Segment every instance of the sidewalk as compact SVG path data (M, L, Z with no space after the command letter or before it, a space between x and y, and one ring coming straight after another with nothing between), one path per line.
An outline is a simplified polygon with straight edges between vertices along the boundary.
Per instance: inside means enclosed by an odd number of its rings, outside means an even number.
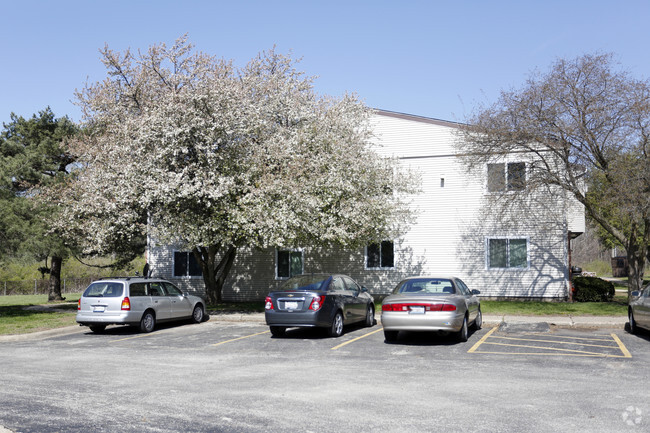
M483 326L496 326L503 323L515 324L540 323L547 323L554 326L572 328L619 328L623 329L628 320L627 316L549 316L537 315L533 316L505 315L491 315L483 314ZM238 313L232 314L210 313L210 321L245 322L255 322L265 324L264 313ZM377 324L381 324L380 313L376 315Z
M600 328L613 328L624 329L628 320L627 316L549 316L483 315L483 326L495 326L505 324L515 325L545 323L551 326L566 328L583 328L587 329ZM88 332L88 328L77 326L69 326L61 328L25 334L7 335L0 335L0 343L14 341L36 340L77 333ZM220 313L210 312L210 322L242 322L257 323L265 325L264 313ZM376 317L377 323L381 325L381 316L377 313Z

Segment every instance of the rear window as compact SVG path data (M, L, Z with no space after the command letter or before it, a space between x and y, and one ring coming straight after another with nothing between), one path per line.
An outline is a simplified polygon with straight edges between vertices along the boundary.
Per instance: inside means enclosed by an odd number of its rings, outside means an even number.
M112 282L94 282L84 291L83 297L122 297L124 288L122 283Z
M326 290L330 279L329 275L299 275L291 278L280 286L279 290L284 291L293 291L298 290L302 291L319 290Z
M416 279L412 279L403 281L394 289L393 293L431 294L450 295L455 293L455 290L451 280L447 279L431 278L420 278Z
M129 293L130 291L130 296L133 297L146 296L146 283L132 283L130 286Z

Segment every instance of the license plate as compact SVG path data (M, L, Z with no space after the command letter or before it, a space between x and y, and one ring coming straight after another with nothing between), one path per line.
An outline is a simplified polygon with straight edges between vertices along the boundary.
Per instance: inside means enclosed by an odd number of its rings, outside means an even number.
M411 306L410 309L409 313L412 314L424 314L425 312L425 308L422 306Z
M101 313L105 312L105 307L103 306L96 306L93 308L93 312L96 312Z
M285 301L284 305L285 309L290 310L296 310L298 307L298 302L294 301Z

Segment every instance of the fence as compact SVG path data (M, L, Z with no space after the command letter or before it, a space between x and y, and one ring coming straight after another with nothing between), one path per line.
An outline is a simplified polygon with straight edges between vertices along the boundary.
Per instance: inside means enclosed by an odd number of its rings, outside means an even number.
M36 279L34 280L28 280L8 281L0 282L0 295L26 295L49 294L49 279ZM61 279L61 293L77 293L81 292L93 281L97 279L96 277Z

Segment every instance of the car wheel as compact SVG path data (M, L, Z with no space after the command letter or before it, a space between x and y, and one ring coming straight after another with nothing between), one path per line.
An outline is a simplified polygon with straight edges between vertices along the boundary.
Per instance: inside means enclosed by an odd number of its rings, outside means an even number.
M273 337L281 337L285 335L286 328L284 327L274 326L270 326L270 331Z
M339 310L333 318L332 323L329 329L328 328L328 333L330 337L340 337L343 333L343 318L342 314Z
M635 334L636 333L638 328L637 329L636 321L635 321L632 309L630 309L628 314L629 322L629 331L631 334Z
M366 316L365 325L366 327L370 327L374 326L375 322L374 316L375 314L375 309L374 304L370 303L367 307L367 312Z
M140 331L148 333L153 331L155 326L155 317L152 311L146 311L143 316L140 323Z
M474 323L474 329L476 330L480 330L482 326L482 313L480 307L479 308Z
M202 322L204 319L204 310L202 305L201 304L197 304L194 309L192 315L192 321L197 324Z
M100 333L104 331L106 327L106 325L92 325L91 327L90 325L90 330L95 333Z
M385 341L389 342L393 342L397 340L398 335L399 331L390 331L384 330Z
M468 331L467 316L465 316L463 320L463 323L461 327L460 331L458 331L458 340L461 342L466 342L468 339Z

